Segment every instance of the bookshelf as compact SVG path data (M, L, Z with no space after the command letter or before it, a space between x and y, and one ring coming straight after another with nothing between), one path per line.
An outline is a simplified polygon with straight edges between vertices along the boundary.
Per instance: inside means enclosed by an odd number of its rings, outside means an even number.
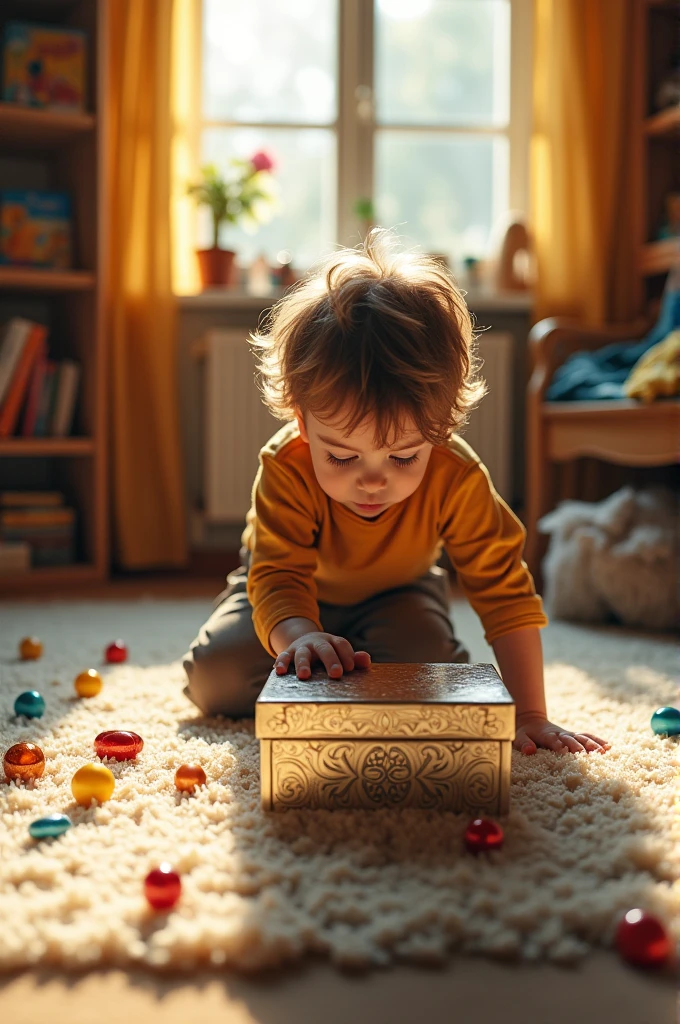
M82 366L75 420L71 437L9 437L0 439L0 488L4 490L59 490L77 511L77 561L71 565L36 569L22 573L0 573L0 596L40 591L103 580L108 574L107 416L104 287L107 254L105 77L108 0L4 0L0 7L0 39L7 21L13 20L80 29L86 32L86 101L84 113L60 113L0 102L0 187L64 190L71 195L73 227L74 269L53 270L0 266L0 324L16 316L44 323L49 327L48 344L51 356L76 360Z
M632 147L634 180L632 192L635 203L633 211L636 235L638 303L640 313L654 316L671 265L680 261L680 238L658 238L658 232L666 217L666 197L672 193L680 194L680 105L657 111L655 97L660 85L671 69L677 55L680 36L680 4L675 0L636 0L634 36L636 51Z

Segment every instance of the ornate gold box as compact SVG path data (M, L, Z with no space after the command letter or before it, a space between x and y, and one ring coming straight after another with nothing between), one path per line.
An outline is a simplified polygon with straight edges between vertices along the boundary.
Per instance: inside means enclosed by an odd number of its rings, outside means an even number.
M272 670L255 706L255 734L260 739L262 809L415 807L444 809L475 814L504 815L509 809L511 747L515 732L515 703L492 664L409 664L379 663L366 670L355 669L337 680L329 678L323 667L315 667L309 679L299 680L293 671L281 676Z

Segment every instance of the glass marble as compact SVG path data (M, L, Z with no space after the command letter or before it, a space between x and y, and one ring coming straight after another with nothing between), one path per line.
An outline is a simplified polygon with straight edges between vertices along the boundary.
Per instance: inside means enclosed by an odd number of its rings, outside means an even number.
M72 778L71 789L75 800L82 806L89 807L92 799L102 802L109 800L113 793L115 785L115 779L112 773L105 765L90 763L79 768Z
M655 967L664 965L669 957L671 950L671 944L663 923L653 915L639 908L634 908L626 913L617 926L615 940L618 951L625 960L637 966L648 967Z
M104 731L96 736L94 744L97 755L101 758L107 757L120 761L135 759L143 748L143 740L139 735L133 732L124 730L117 730L113 731Z
M150 871L145 878L144 887L146 898L150 905L157 910L166 910L174 906L181 894L181 878L168 862L162 862L159 867Z
M32 690L21 693L16 699L14 705L15 714L24 716L30 718L39 718L43 715L45 708L45 700L38 691Z
M495 822L489 819L477 818L468 825L464 838L465 844L469 852L476 853L498 849L502 846L504 839L502 828Z
M95 696L101 691L103 684L102 678L94 668L80 673L76 678L74 682L75 689L79 696L84 697L91 697Z
M55 813L32 822L29 826L29 833L32 838L37 839L59 836L68 830L72 825L70 818L66 815L59 813Z
M180 791L193 792L196 787L205 785L207 780L205 772L201 766L197 765L182 764L176 771L174 780L176 788Z
M9 748L4 755L3 764L7 781L27 781L41 777L45 768L45 758L42 750L35 744L31 742L20 742Z
M105 653L105 660L109 663L122 663L126 661L128 654L127 648L122 640L118 639L107 646Z
M662 735L680 735L680 710L671 706L665 706L657 709L652 716L650 721L651 727L655 734Z
M19 655L21 660L36 660L40 658L43 652L43 646L41 641L35 637L24 637L19 644Z

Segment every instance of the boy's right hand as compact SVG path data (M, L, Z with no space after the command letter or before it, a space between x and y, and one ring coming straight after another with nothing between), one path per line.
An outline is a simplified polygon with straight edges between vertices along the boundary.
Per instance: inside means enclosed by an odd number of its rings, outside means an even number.
M345 638L328 633L315 631L304 634L290 643L287 648L279 653L274 664L277 674L286 674L292 659L298 678L305 679L311 675L311 666L318 658L324 665L330 678L340 678L343 673L343 666L348 671L358 668L368 668L371 660L370 655L364 651L354 652L351 644Z

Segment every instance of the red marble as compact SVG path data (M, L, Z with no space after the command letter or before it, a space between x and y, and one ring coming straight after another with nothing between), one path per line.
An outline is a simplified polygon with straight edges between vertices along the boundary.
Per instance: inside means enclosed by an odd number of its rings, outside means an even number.
M476 853L498 849L503 845L504 835L500 825L490 819L476 818L468 825L464 837L465 844L469 852Z
M663 924L653 915L638 908L627 911L618 924L615 939L618 950L622 957L633 965L645 967L655 967L664 965L670 956L671 944Z
M197 765L182 764L176 771L175 776L175 786L180 791L193 792L195 788L206 784L206 774L202 767Z
M105 650L105 659L107 663L122 663L126 661L128 656L128 652L127 648L122 640L118 639L107 646Z
M174 871L169 863L163 862L160 866L149 872L145 879L144 887L147 900L152 907L157 910L166 910L174 906L181 894L181 880L179 875Z
M7 782L36 779L42 776L45 768L45 759L42 749L32 742L20 742L9 748L4 755L3 764Z
M122 730L103 731L95 737L94 744L97 755L101 758L106 757L121 761L134 759L141 752L144 744L142 738L134 732Z

